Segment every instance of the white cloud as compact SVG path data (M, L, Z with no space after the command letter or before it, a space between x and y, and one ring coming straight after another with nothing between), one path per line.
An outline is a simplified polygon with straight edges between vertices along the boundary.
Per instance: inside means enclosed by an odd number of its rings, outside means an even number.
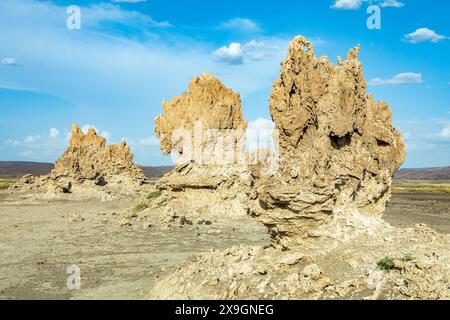
M213 53L217 60L223 62L230 64L242 64L243 62L243 57L242 53L241 44L236 42L232 42L229 46L224 46L218 49Z
M400 73L389 79L387 79L375 78L369 81L369 84L372 85L393 84L392 85L402 84L413 83L422 83L422 74L420 73L407 72L405 73Z
M450 126L449 126L445 128L441 131L441 136L446 139L449 138L450 138Z
M90 128L93 128L96 132L98 135L103 137L107 140L109 140L111 139L111 135L110 132L105 130L101 131L96 127L94 125L88 124L86 124L81 127L82 132L86 134Z
M51 128L49 132L48 138L49 137L50 139L54 139L58 137L59 135L59 130L55 128Z
M274 123L270 120L261 117L254 120L248 122L246 133L246 142L247 150L250 151L256 150L262 147L272 148L274 147L274 143L272 134L275 127Z
M107 140L111 140L111 135L109 131L105 131L105 130L101 132L100 135L101 136L105 138Z
M331 6L331 8L335 9L348 10L354 10L359 9L362 3L362 0L335 0L335 1Z
M137 3L146 2L146 0L111 0L111 2L116 3Z
M87 133L91 127L92 128L98 133L100 131L93 125L89 124L86 124L82 126L81 129L85 135L86 133L87 135Z
M1 59L1 64L10 66L14 66L18 65L18 63L17 59L9 57L8 57Z
M139 139L139 145L142 146L152 146L159 145L159 140L156 136L152 135L152 136L145 138Z
M233 18L235 19L230 19L229 21L222 23L219 27L219 28L232 30L244 32L259 32L260 28L257 23L249 19L245 18Z
M39 140L42 137L39 135L30 135L26 137L24 141L25 144L32 144Z
M156 21L150 16L137 11L129 10L125 10L118 5L107 3L98 3L100 4L95 4L82 8L82 14L83 28L87 27L91 28L94 27L101 28L105 22L112 22L121 24L144 30L148 28L163 27L171 27L172 25L167 21Z
M258 41L254 39L242 45L241 43L236 42L232 43L228 46L224 46L213 52L213 54L217 61L229 64L243 64L247 62L267 60L281 54L283 51L281 41L272 39Z
M282 50L280 46L262 41L251 40L243 46L242 50L244 56L246 60L258 61L266 59L274 56L278 52Z
M20 142L19 140L13 139L9 139L5 141L6 144L14 146L19 146Z
M38 147L42 137L41 135L28 135L22 140L14 139L10 139L6 140L6 144L16 147L21 147L34 148Z
M415 44L417 43L429 41L436 43L443 40L447 38L446 36L440 35L438 34L434 31L427 28L418 28L417 30L411 33L404 36L404 41Z
M334 9L345 10L356 10L360 8L363 2L366 2L370 4L377 4L381 6L381 7L385 7L400 8L405 6L405 4L404 3L397 0L335 0L331 6L330 7Z
M405 6L405 4L399 1L395 0L384 0L386 1L382 1L380 5L382 7L391 7L400 8Z

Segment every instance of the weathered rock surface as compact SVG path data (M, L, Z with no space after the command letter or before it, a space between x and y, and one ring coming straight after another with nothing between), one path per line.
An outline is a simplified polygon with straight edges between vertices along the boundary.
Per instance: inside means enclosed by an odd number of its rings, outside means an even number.
M355 210L370 217L381 217L386 203L390 198L391 178L405 159L405 148L402 137L391 125L391 112L385 102L375 103L373 96L365 93L366 85L361 64L358 60L359 47L350 50L345 61L340 60L336 66L325 57L317 58L311 44L305 38L298 36L290 42L287 55L281 66L281 77L274 82L270 99L270 112L278 132L280 163L279 171L274 176L258 179L258 201L252 209L254 215L269 227L271 233L281 247L286 248L305 244L305 238L320 237L322 232L317 229L326 225L335 226L336 218L346 223L347 219L342 217Z
M99 185L106 184L111 180L121 176L126 177L130 180L140 183L144 181L145 177L140 167L133 163L133 154L124 140L121 144L113 144L107 145L104 137L98 136L94 128L90 128L85 135L78 126L73 125L68 149L63 154L60 159L56 161L55 168L50 175L57 176L65 176L81 182L85 180L95 180Z
M26 175L10 188L14 191L28 191L32 190L47 192L47 196L51 197L55 194L83 193L86 197L98 195L107 199L111 193L136 192L136 188L144 183L145 177L140 167L133 163L133 156L129 148L124 141L120 144L107 145L105 138L98 136L94 129L90 128L86 135L78 126L72 125L69 146L60 158L55 162L55 167L49 175L37 177ZM101 194L96 194L98 190Z
M169 103L163 102L163 114L155 119L155 131L160 140L160 147L164 154L175 154L178 158L177 164L173 170L161 178L157 183L157 188L162 191L161 204L169 210L190 216L197 214L202 214L207 210L220 215L232 214L245 215L249 194L251 190L251 176L245 164L245 133L246 123L243 118L241 104L239 95L223 85L217 78L205 73L200 77L194 77L189 84L189 91L184 93L180 97L176 97Z
M160 140L161 149L165 155L172 153L180 158L179 164L193 159L197 164L219 165L224 164L224 160L229 156L228 163L236 163L237 152L244 150L246 123L243 118L240 97L237 93L226 87L217 78L205 72L201 77L194 77L189 84L189 90L178 97L173 98L171 102L163 101L163 114L155 118L155 131ZM226 132L230 134L225 136Z
M169 299L450 299L450 259L448 252L449 236L440 234L422 225L407 229L394 228L380 221L376 234L364 233L356 234L350 239L340 242L338 246L321 248L323 250L296 250L282 251L271 248L241 246L219 251L217 250L187 259L176 267L174 271L159 281L149 294L148 298ZM392 259L393 267L388 270L381 270L377 263L385 257Z
M250 213L267 226L273 240L272 247L236 247L195 256L183 262L152 288L148 298L177 299L397 299L449 299L450 272L449 235L441 235L423 225L407 229L394 228L380 219L390 195L391 177L405 159L405 148L401 135L392 127L390 110L384 102L375 103L372 96L367 95L361 64L357 59L359 47L349 51L346 62L339 59L339 65L331 64L325 57L317 58L314 54L311 44L302 37L297 37L290 43L288 55L282 64L280 79L274 82L270 103L270 111L278 133L280 160L278 172L271 175L263 174L259 161L271 158L271 153L263 149L247 156L258 163L241 171L252 172L245 188L236 179L231 179L236 189L224 188L228 176L208 166L199 169L194 163L175 169L163 183L169 188L204 190L204 197L196 197L197 205L204 203L204 212L210 209L209 197L239 192L245 200L238 203L248 208ZM386 271L379 266L384 257L393 263ZM202 170L212 175L200 180ZM221 208L216 203L214 210Z

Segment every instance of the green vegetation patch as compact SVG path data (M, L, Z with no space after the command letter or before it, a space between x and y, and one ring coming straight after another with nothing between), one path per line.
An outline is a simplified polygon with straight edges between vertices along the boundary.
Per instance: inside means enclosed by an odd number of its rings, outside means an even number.
M401 260L405 262L409 262L414 260L414 257L412 255L408 254L406 254Z
M416 183L418 184L408 183L399 183L397 184L393 184L391 188L393 192L402 193L450 193L450 184L437 184L439 183L434 184Z
M17 181L14 179L0 179L0 190L4 190L7 189L15 183Z
M148 208L148 204L144 202L142 202L136 205L132 208L132 212L139 212L144 210Z
M154 192L150 192L147 196L146 198L149 200L159 197L161 194L161 192L159 191L152 191Z
M384 257L384 258L380 260L377 264L378 267L382 270L390 270L394 268L394 263L393 258L388 257Z

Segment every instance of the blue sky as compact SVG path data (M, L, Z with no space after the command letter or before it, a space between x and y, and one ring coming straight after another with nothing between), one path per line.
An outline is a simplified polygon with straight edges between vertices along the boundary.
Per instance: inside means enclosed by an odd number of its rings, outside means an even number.
M252 127L269 126L268 100L272 83L278 76L280 62L286 53L288 41L300 33L311 40L318 55L328 55L332 61L339 55L344 57L349 48L361 44L360 56L369 85L368 92L374 93L376 99L387 101L393 111L394 124L404 135L407 145L406 167L450 166L450 25L448 21L450 2L446 0L303 0L279 2L251 1L191 1L131 0L75 1L1 0L0 5L0 160L46 161L54 162L67 146L67 138L72 122L84 127L94 126L113 143L125 138L132 148L137 162L146 165L170 164L170 158L162 156L153 131L153 118L161 112L161 103L185 91L191 78L206 71L218 76L226 85L241 94L245 117ZM70 30L66 27L67 9L72 4L81 8L81 30ZM371 5L379 5L381 12L381 30L371 30L366 27L367 9Z

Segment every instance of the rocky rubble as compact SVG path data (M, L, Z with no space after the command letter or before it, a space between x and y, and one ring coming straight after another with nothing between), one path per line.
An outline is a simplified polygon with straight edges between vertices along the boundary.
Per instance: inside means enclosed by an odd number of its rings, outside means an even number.
M212 250L208 253L192 257L177 266L173 273L162 279L150 292L149 298L168 299L450 299L450 258L447 251L449 240L449 235L438 235L427 227L419 225L412 229L401 230L387 226L380 228L378 235L361 234L349 241L345 241L331 250L314 250L310 251L296 250L282 251L272 248L251 247L239 246L220 251ZM385 257L390 257L394 262L393 269L381 270L376 264ZM407 255L412 255L409 260L404 260Z
M85 135L77 125L72 125L69 147L55 163L55 167L49 175L35 177L30 175L26 175L10 188L14 192L45 191L48 198L60 194L75 194L87 196L98 196L107 198L119 193L135 193L138 187L144 183L146 179L140 167L133 163L133 155L124 140L121 144L106 145L106 139L98 135L92 127Z

